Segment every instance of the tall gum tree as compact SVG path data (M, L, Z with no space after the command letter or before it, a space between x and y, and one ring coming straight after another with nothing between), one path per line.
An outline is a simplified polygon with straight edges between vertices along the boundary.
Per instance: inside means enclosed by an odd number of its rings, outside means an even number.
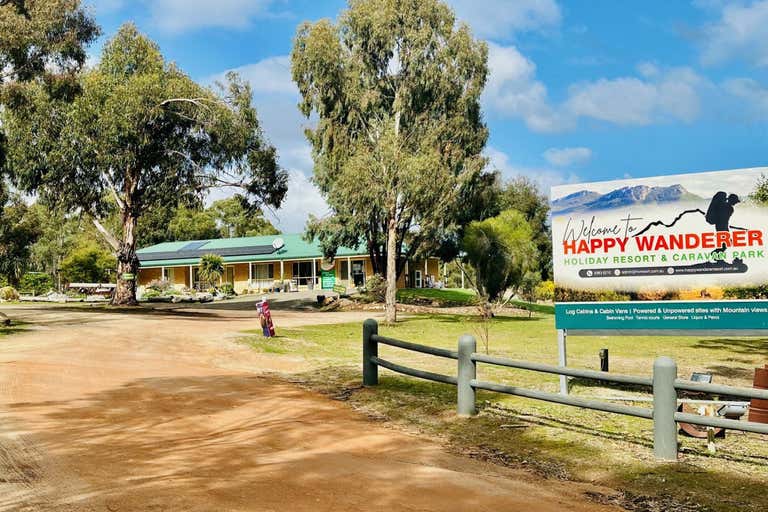
M94 19L83 8L80 0L0 0L0 113L16 107L23 102L22 90L30 83L35 83L44 88L47 93L62 99L70 98L76 91L77 73L86 60L85 47L99 35L99 29ZM0 231L11 231L15 226L3 225L2 210L8 198L5 189L5 181L9 172L6 159L7 127L0 123ZM10 323L9 319L0 311L0 323Z
M222 186L239 188L251 206L255 208L264 204L279 208L287 191L287 173L278 166L276 149L267 143L261 130L249 87L232 73L217 91L198 85L174 65L166 62L155 44L129 24L122 27L114 38L105 45L99 64L80 78L81 93L70 104L51 100L39 88L27 91L26 106L4 118L10 129L8 161L20 188L43 196L48 200L91 215L97 228L114 250L117 258L117 287L113 300L116 305L136 304L136 275L139 264L136 249L138 219L153 208L173 205L190 192L201 195L209 188ZM102 221L114 206L118 209L121 227L118 233L112 233Z
M299 26L292 53L292 73L301 95L300 109L305 116L317 119L316 127L305 132L313 148L314 180L333 212L328 218L310 220L307 236L319 239L327 256L333 256L339 246L366 244L376 272L387 277L386 321L396 322L396 283L408 257L429 255L458 229L464 203L481 178L487 161L481 156L488 134L481 115L480 98L487 79L487 45L474 39L466 25L457 25L452 10L439 0L351 0L336 24L326 20Z

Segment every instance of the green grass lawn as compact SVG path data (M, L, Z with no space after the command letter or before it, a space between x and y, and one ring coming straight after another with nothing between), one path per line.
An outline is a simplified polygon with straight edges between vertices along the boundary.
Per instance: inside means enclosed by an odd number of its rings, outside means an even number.
M428 305L434 303L442 307L458 306L458 307L476 304L477 298L473 290L465 289L432 289L428 288L420 289L411 288L397 290L397 298L400 303L407 304L424 304Z
M597 482L624 491L629 501L638 495L653 495L658 510L760 510L765 501L765 482L768 477L768 439L754 434L729 433L726 439L717 440L718 453L710 456L703 441L680 437L683 463L675 465L654 463L652 451L652 422L480 391L481 415L471 420L456 419L454 387L422 381L381 370L381 385L373 389L360 388L361 324L340 324L278 330L279 337L267 341L255 334L243 340L262 352L303 357L315 370L290 377L323 392L351 401L356 408L439 438L458 451L528 468L550 477ZM598 349L609 347L613 372L650 376L654 357L668 354L677 360L682 378L694 371L712 371L716 383L750 386L754 366L762 366L768 358L768 339L727 339L715 337L570 337L569 342L569 366L599 369ZM490 354L556 364L557 352L553 316L536 314L533 318L499 317L490 326ZM455 348L459 335L479 333L479 323L471 317L446 315L408 317L393 327L380 326L380 334L445 348ZM554 392L559 389L557 376L480 365L478 378ZM455 362L381 345L380 357L408 366L455 375ZM580 396L650 396L641 390L605 388L595 383L575 379L572 392ZM701 505L685 504L687 499Z
M27 329L22 325L17 322L10 327L0 326L0 340L10 335L25 331Z

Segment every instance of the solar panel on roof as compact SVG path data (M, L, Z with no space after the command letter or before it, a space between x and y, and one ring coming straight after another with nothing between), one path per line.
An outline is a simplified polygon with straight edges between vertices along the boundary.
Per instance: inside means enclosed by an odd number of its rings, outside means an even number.
M188 249L186 245L177 251L142 253L138 254L139 260L144 263L151 261L172 260L179 259L198 258L206 254L216 254L222 256L248 256L269 255L278 251L270 244L265 246L252 246L212 249Z
M208 243L207 239L206 241L197 241L189 243L182 247L179 251L184 251L195 250L200 249L200 248Z

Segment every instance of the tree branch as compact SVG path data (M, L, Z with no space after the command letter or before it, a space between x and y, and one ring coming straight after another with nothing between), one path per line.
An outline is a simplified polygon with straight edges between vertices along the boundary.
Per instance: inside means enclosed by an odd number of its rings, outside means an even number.
M96 228L103 236L107 242L116 252L120 250L120 242L107 228L102 225L98 219L94 217L92 220Z

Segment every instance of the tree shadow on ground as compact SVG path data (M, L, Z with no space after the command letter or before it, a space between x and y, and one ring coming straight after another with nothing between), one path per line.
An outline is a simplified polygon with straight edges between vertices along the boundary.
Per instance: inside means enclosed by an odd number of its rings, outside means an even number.
M469 510L491 490L461 482L453 476L455 459L448 460L439 448L419 441L393 442L393 433L371 428L363 417L295 386L275 379L244 375L198 377L140 379L123 386L66 402L18 403L10 405L11 418L20 414L46 453L65 462L68 472L74 472L73 484L59 487L48 510L60 510L73 503L84 509L135 510L283 510L290 506L295 510L317 510L318 504L333 505L335 510L354 510L361 507L379 510L397 510L404 501L419 509L430 509L431 490L453 486L454 510ZM355 482L375 483L375 487L349 488Z
M693 348L700 348L710 350L719 350L748 355L760 355L765 356L768 362L768 338L749 338L747 339L721 338L715 339L702 339L696 342Z

